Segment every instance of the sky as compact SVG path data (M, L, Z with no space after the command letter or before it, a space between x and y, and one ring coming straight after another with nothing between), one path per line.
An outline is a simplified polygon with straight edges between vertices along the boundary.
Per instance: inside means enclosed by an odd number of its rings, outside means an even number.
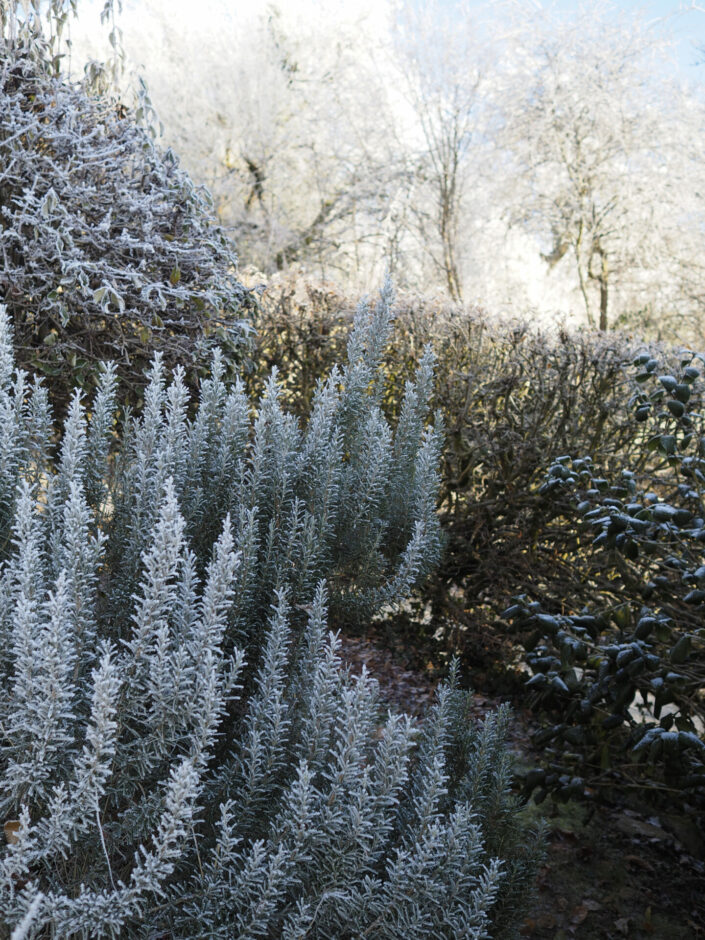
M643 0L639 2L632 0L612 0L612 5L621 12L643 12L647 18L669 20L674 38L674 52L678 70L690 80L705 79L705 62L700 66L697 61L705 59L705 0L699 2L682 0ZM556 0L552 3L534 0L534 5L546 8L553 6L556 10L570 14L580 5L573 0ZM697 46L702 46L704 51L700 54ZM584 3L583 6L589 7L591 3Z
M691 3L674 3L670 0L659 0L645 5L644 9L655 17L670 17L676 44L677 61L680 67L688 73L695 73L701 78L705 77L705 16L705 2L695 5ZM625 9L640 9L636 3L623 2L617 5ZM702 52L697 48L702 46Z
M705 58L705 0L611 0L611 5L621 12L642 12L655 19L669 19L674 38L674 58L679 72L688 80L705 80L705 62L697 64ZM269 0L201 0L198 8L221 9L225 15L237 17L239 11L269 4ZM574 0L513 0L516 5L526 4L546 8L554 8L569 15L579 6L591 6L590 0L579 4ZM187 19L194 8L193 0L174 0L173 6L175 17ZM352 13L355 7L370 9L370 0L348 0L344 5L347 13ZM299 0L271 0L271 5L283 8L295 8L301 4ZM511 5L512 0L489 0L489 5L496 8L497 15L501 15L502 8ZM124 0L124 6L138 11L143 0ZM487 6L487 0L469 0L469 6ZM397 0L401 3L408 2L424 5L424 0ZM92 0L93 4L102 7L103 0ZM455 4L459 0L441 0L442 3ZM703 53L698 52L698 47L703 47Z

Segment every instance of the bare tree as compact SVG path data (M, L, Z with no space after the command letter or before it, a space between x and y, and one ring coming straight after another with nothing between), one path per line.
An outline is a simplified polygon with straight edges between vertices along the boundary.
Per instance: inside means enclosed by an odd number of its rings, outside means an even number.
M443 3L433 0L429 3L404 6L399 18L396 40L398 62L404 81L405 96L417 126L415 165L416 183L414 217L429 254L452 300L461 302L463 295L460 238L463 222L468 213L468 190L471 174L472 157L479 152L484 122L483 95L487 72L486 56L482 52L480 24L466 3Z
M668 78L667 33L654 21L647 23L637 15L617 16L610 7L591 7L571 19L555 20L540 10L524 11L499 98L502 118L501 141L514 168L512 190L507 193L506 212L510 224L531 230L541 240L543 261L564 273L570 268L578 285L589 325L604 330L635 311L686 309L684 285L701 250L691 238L705 219L705 207L697 181L700 173L692 146L692 134L702 141L702 122L686 92Z
M705 225L702 101L670 79L666 29L593 2L587 10L558 18L525 3L482 6L460 0L401 1L393 16L392 0L347 6L342 0L289 0L278 8L260 0L234 15L218 0L200 0L198 20L190 16L191 0L142 0L138 6L126 6L122 21L128 66L144 72L169 142L182 155L185 167L211 190L220 217L234 232L243 260L266 274L295 265L355 288L389 266L400 286L447 293L454 301L472 301L511 312L576 315L601 328L637 321L659 335L675 332L688 316L694 324L703 309L702 233Z
M169 142L182 156L185 166L211 190L221 221L232 227L244 260L266 273L294 264L304 264L323 276L331 272L349 281L367 279L384 250L385 226L395 188L396 164L391 158L388 136L386 64L379 49L388 35L388 3L361 5L352 8L334 0L321 4L306 0L281 5L256 3L234 15L222 4L204 0L199 18L184 32L181 18L174 15L173 0L146 0L137 7L126 7L122 21L128 68L144 74Z

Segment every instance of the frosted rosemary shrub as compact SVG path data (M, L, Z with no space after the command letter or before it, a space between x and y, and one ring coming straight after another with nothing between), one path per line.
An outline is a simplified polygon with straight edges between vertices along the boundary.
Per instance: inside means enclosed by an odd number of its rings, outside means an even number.
M190 402L178 370L168 383L156 358L141 413L114 430L115 374L107 367L88 412L76 393L54 457L46 393L14 369L7 316L0 307L0 539L1 799L6 839L0 863L0 934L24 937L390 938L510 936L533 868L508 793L508 761L502 742L507 715L499 714L477 729L468 721L465 697L452 683L441 690L419 733L405 715L380 714L374 682L365 674L354 679L341 665L336 637L328 631L328 607L360 617L401 596L421 579L438 554L439 534L434 510L440 435L427 416L432 373L431 352L424 353L393 432L380 411L383 382L379 367L390 324L388 287L373 310L361 304L348 344L348 360L320 384L305 428L281 411L275 375L253 412L240 384L225 387L218 358L197 402Z

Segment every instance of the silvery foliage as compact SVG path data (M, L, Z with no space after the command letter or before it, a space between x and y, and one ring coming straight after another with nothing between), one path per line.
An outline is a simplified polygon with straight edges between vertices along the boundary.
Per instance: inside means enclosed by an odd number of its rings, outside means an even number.
M71 21L78 12L79 0L0 0L0 36L9 40L12 45L29 40L34 45L36 54L58 74L62 58L71 46ZM100 15L100 22L109 27L108 38L111 50L110 62L104 63L90 63L91 71L104 72L109 69L115 74L120 70L124 57L122 46L122 31L116 24L116 13L122 12L122 0L104 0Z
M375 684L366 673L353 678L341 664L338 639L327 627L328 603L361 614L408 592L438 556L439 534L434 510L440 433L427 419L433 357L425 352L393 433L381 412L381 356L390 326L388 285L374 310L362 303L349 340L347 363L321 382L305 428L280 409L275 375L253 412L240 383L226 387L218 357L196 403L190 401L178 369L169 383L156 357L142 410L115 432L116 370L107 367L88 411L76 392L54 456L46 393L14 367L7 312L0 306L0 533L2 560L0 571L0 797L6 839L0 857L0 936L67 937L410 938L505 936L503 924L530 877L531 863L514 846L519 835L509 796L504 713L474 728L454 680L441 690L420 732L406 716L380 713Z
M96 359L115 359L122 373L140 378L146 347L162 349L170 362L192 360L194 348L216 330L235 345L249 328L237 317L248 303L248 293L237 278L235 249L215 220L210 197L180 168L175 154L158 148L138 108L134 114L106 95L96 95L53 74L50 40L32 33L26 23L16 37L0 37L0 296L13 314L20 358L53 376L62 375L62 363L68 359L77 375L89 371Z

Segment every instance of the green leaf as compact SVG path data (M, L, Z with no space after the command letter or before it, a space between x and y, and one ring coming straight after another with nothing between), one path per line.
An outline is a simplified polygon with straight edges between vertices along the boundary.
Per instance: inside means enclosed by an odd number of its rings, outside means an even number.
M681 664L685 662L690 654L691 644L691 640L689 635L683 635L670 651L669 656L670 661L675 664Z
M655 628L656 637L660 642L665 643L670 641L672 636L671 628L666 624L659 620Z
M644 639L649 636L657 622L653 617L646 616L641 618L638 622L634 634L637 639Z
M602 770L607 770L611 767L611 763L609 745L605 742L602 746L600 753L600 766Z
M612 613L612 617L615 623L620 630L625 630L629 629L631 621L631 611L628 604L622 604L614 609Z
M688 366L688 367L684 369L683 376L683 381L687 383L691 384L698 378L700 374L699 370L692 366Z
M543 688L547 685L548 681L546 676L542 673L538 673L526 682L527 687L531 687L539 689Z
M676 438L672 435L660 435L658 447L660 451L665 455L671 455L675 453L676 449Z
M683 403L687 403L691 396L691 390L688 384L678 384L673 392L674 395L677 400Z
M622 554L628 559L633 561L637 560L639 553L638 544L633 540L629 539L624 544L622 548Z

